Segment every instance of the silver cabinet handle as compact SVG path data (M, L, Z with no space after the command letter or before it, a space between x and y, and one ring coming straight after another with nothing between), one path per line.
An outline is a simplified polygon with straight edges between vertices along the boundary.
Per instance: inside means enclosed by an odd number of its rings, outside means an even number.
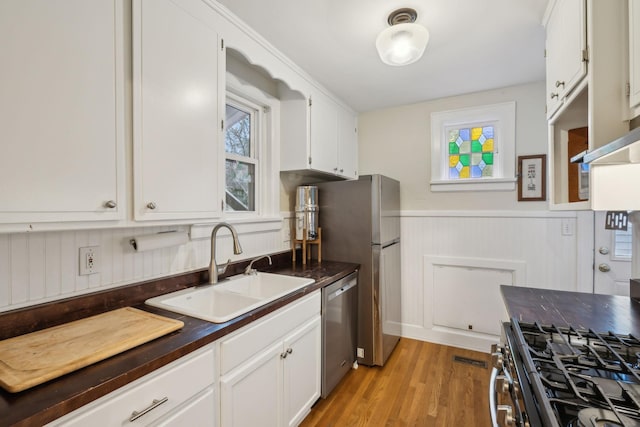
M564 81L556 81L555 83L555 87L558 88L562 86L564 89L565 83Z
M288 348L286 351L287 354L292 354L293 350L292 348Z
M550 97L551 99L558 98L559 96L559 94L557 93L551 93Z
M137 411L133 411L129 419L130 423L136 420L149 412L153 410L162 404L167 402L168 401L168 397L164 397L164 398L157 400L159 399L153 399L152 403L146 408L139 412Z
M112 209L117 207L117 203L115 201L111 200L107 201L102 205L106 208Z
M154 202L149 202L147 205L147 207L148 209L155 210L157 206Z

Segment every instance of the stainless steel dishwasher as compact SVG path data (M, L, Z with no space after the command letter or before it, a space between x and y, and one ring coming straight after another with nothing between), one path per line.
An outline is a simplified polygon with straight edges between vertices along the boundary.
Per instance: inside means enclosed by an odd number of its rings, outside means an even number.
M358 273L357 271L327 286L322 289L322 385L321 395L324 399L334 388L353 365L356 360L358 296L357 280Z

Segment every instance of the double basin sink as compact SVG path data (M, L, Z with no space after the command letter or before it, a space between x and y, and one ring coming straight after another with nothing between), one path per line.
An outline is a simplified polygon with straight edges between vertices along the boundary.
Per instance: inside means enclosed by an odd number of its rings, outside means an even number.
M249 312L315 282L313 279L269 273L259 272L252 274L243 274L231 277L217 284L198 286L162 295L146 300L145 303L152 306L206 320L215 323L222 323Z

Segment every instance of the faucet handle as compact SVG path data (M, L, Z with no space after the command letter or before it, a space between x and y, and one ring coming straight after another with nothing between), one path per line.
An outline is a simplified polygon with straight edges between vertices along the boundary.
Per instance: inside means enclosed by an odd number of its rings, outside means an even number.
M223 274L225 273L228 266L231 261L231 259L227 259L229 260L225 263L217 266L217 270L218 274Z

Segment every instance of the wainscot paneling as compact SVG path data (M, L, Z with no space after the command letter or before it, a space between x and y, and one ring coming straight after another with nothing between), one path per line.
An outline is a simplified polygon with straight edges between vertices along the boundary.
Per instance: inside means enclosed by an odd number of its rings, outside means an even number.
M155 227L4 234L0 234L0 311L10 310L155 278L162 277L208 267L210 259L210 234L202 233L184 245L141 252L135 252L129 242L131 237L171 230L191 231L189 226ZM253 224L236 224L243 251L242 255L233 255L230 235L219 233L216 259L221 263L230 258L234 260L248 259L258 255L281 251L288 248L288 230L282 228L282 220L278 218L266 227ZM91 275L79 275L79 247L99 246L99 272Z
M499 284L592 292L592 261L583 258L593 251L593 225L591 212L550 212L546 211L512 212L403 211L401 220L402 228L402 313L398 326L403 336L486 352L490 350L490 344L499 341L499 320L508 318L499 292ZM571 234L562 233L562 224L568 222Z

